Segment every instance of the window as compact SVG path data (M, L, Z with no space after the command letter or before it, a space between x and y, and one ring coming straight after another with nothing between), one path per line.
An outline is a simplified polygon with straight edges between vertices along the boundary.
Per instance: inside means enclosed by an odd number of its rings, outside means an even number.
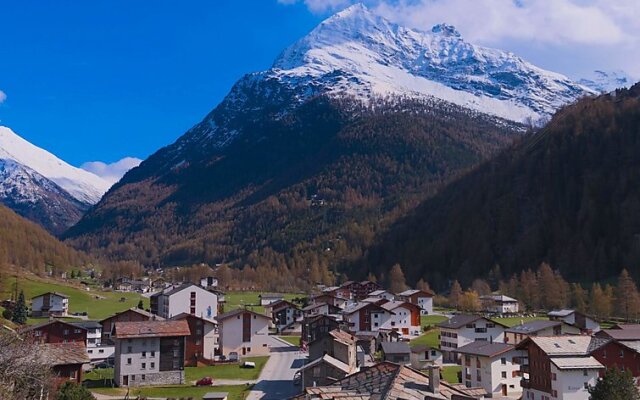
M131 380L134 381L135 381L135 375L131 375Z
M132 353L132 346L128 346L127 348L127 352L130 353Z
M131 358L127 358L127 365L131 365Z
M150 356L150 357L154 358L152 357L155 357L155 351L151 351Z
M141 369L146 369L146 363L141 363Z
M74 332L76 334L80 334L81 332L81 330L79 329L75 329Z
M91 349L87 350L89 354L93 354L93 350L89 350Z
M251 352L251 347L247 347L246 349L247 353Z
M200 344L201 346L201 341L199 338L197 341L196 339L195 345L199 346Z
M551 373L552 381L556 381L557 379L557 377L556 373L552 373L552 375Z
M174 370L178 370L176 369L180 368L180 362L177 360L173 360L173 362L172 366Z
M588 389L589 385L588 386L588 382L584 382L583 387L584 385L584 389Z
M501 358L501 363L502 365L506 365L506 358L502 357L504 358Z
M63 332L63 335L68 335L69 334L69 330L67 329L66 328Z
M146 358L146 351L143 351L141 354L142 359L143 358Z
M624 352L622 349L620 352L620 358L624 358Z
M202 334L202 330L200 329L196 329L196 335L200 335Z
M104 350L103 349L99 349L98 352L102 354L103 352L104 354Z
M74 371L70 371L69 373L69 377L71 380L75 380L76 378L76 372Z
M583 371L583 376L588 376L588 371L589 370L585 369Z
M144 381L146 380L146 375L144 374L141 375L141 380Z
M559 397L557 396L557 392L556 390L552 390L552 396L555 398Z
M502 371L501 373L501 377L503 378L507 378L507 374L506 371Z
M154 369L155 367L155 362L151 362L150 365L150 369Z

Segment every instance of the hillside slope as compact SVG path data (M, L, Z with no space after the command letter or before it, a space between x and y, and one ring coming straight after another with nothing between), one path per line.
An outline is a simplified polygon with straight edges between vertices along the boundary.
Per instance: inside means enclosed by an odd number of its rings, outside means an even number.
M59 271L66 270L70 267L80 267L91 260L88 256L71 248L54 237L38 225L21 217L11 210L0 204L0 266L13 266L26 269L33 272L43 272L46 266L51 266Z
M622 268L629 268L636 279L640 277L640 125L640 83L627 90L620 90L611 95L581 101L560 111L542 131L525 139L472 173L449 186L435 197L425 202L406 218L400 221L372 247L358 268L361 276L372 270L380 273L398 261L411 282L423 277L439 287L447 287L449 280L456 278L467 284L476 277L484 275L497 263L506 277L523 269L536 267L544 259L573 281L596 281L616 276Z

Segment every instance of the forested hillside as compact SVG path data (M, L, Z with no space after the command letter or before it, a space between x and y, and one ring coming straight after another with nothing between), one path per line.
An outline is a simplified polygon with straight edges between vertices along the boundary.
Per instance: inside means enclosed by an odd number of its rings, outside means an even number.
M175 144L160 151L131 172L67 234L68 242L81 249L93 251L112 260L138 260L148 266L188 265L203 262L211 264L223 262L237 266L262 267L276 272L276 279L320 280L330 283L334 272L360 256L381 228L400 216L443 184L507 145L522 132L519 126L442 102L416 101L378 101L367 106L349 99L333 100L321 96L284 115L279 107L245 108L230 115L224 104L209 117L213 121L194 128ZM242 135L225 147L212 147L206 133L211 125L226 124L240 131Z
M19 216L4 206L0 205L0 267L14 266L38 273L44 272L45 266L49 266L60 271L65 270L70 267L77 267L89 262L90 258L86 255L71 248L54 237L38 225Z
M514 273L535 267L545 260L572 282L593 282L615 277L625 267L636 280L640 277L640 131L640 83L629 90L620 90L612 94L582 100L561 110L543 130L523 140L425 202L381 237L355 269L364 277L370 272L380 274L395 263L400 263L410 282L423 278L438 288L447 288L451 280L457 278L466 287L474 278L486 276L497 264L503 277L508 278Z

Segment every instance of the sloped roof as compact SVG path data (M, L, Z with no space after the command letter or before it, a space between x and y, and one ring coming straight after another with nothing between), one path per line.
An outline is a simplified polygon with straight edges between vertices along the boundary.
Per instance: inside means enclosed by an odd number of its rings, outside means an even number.
M381 344L382 350L385 354L409 354L411 351L408 343L404 342L384 342Z
M534 320L517 325L510 328L505 329L505 332L520 333L528 334L533 333L549 328L561 325L565 322L561 321L540 320Z
M344 314L351 314L356 312L366 307L370 307L379 309L384 311L391 312L388 310L386 310L379 306L372 303L363 302L359 302L354 304L353 304L346 307L343 311Z
M53 319L37 324L24 326L17 331L22 334L28 332L36 330L53 324L57 324L57 323L69 326L71 328L77 328L87 330L86 328L79 326L73 324L64 320L57 319Z
M47 292L40 294L33 297L30 299L33 299L44 296L48 294L50 294L58 296L64 298L68 298L70 297L66 295L58 292Z
M480 297L481 300L490 300L498 302L517 302L517 300L513 298L503 295L485 295Z
M84 343L79 342L71 343L49 343L40 345L42 356L46 363L53 366L66 365L74 365L88 363L90 362Z
M455 315L446 321L441 322L437 326L442 328L457 329L469 324L485 318L479 315L473 315L459 314Z
M385 290L374 290L367 295L372 297L385 294L390 294L394 295L392 293Z
M101 329L103 325L99 323L101 322L96 321L92 321L86 320L88 321L82 320L84 321L74 321L69 323L77 327L79 327L85 329Z
M613 339L621 341L633 341L640 340L640 329L627 328L629 329L604 329L598 334L605 335Z
M114 336L119 339L128 338L161 337L186 336L191 335L187 320L167 320L165 321L151 321L129 322L116 322L114 329Z
M250 313L261 318L265 318L266 319L271 320L271 317L251 310L239 308L222 314L219 314L215 319L219 322L246 312Z
M355 337L350 334L349 333L339 329L335 329L329 332L329 334L336 340L346 345L351 345L355 344Z
M551 357L550 360L556 367L563 370L574 369L604 369L605 367L593 357L589 356L590 357Z
M121 315L128 312L134 312L141 315L146 317L149 319L153 319L161 321L165 319L161 317L144 310L135 307L128 309L117 313L98 322L102 323L108 320L112 319Z
M410 290L406 290L400 293L397 294L400 296L404 296L408 297L418 293L421 293L426 295L429 297L433 297L434 293L428 291L416 289L408 289Z
M538 336L530 337L517 346L521 349L530 342L534 343L549 356L560 356L583 355L587 355L607 342L607 339L588 336L570 336Z
M179 314L172 317L171 316L171 320L182 320L190 318L194 318L202 321L209 324L217 325L217 322L213 320L205 318L195 315L183 312Z
M465 392L441 381L438 394L431 393L429 389L429 378L425 375L408 367L389 362L382 362L341 379L331 385L305 388L305 393L321 399L342 400L414 400L437 399L450 399L454 394L466 398L470 398ZM295 399L305 399L305 394L295 397Z
M457 353L465 354L489 357L493 358L499 355L507 352L512 350L516 347L510 344L494 342L493 343L482 341L476 341L468 344L457 349Z
M554 310L548 313L547 315L551 317L559 317L563 318L575 313L575 310L568 309L565 309L561 310Z
M326 363L348 374L353 371L348 365L337 359L327 354L326 353L323 357L316 359L300 368L300 372L322 363Z
M381 307L390 312L400 307L406 307L416 309L420 309L417 305L403 301L389 301L379 305L381 306Z

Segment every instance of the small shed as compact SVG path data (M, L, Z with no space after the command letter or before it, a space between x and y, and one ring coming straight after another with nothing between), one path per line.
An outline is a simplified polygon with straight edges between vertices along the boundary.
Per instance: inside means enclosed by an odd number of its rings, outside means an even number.
M384 361L394 362L402 365L406 365L410 364L411 360L410 361L411 352L410 348L407 342L384 342L381 344Z

